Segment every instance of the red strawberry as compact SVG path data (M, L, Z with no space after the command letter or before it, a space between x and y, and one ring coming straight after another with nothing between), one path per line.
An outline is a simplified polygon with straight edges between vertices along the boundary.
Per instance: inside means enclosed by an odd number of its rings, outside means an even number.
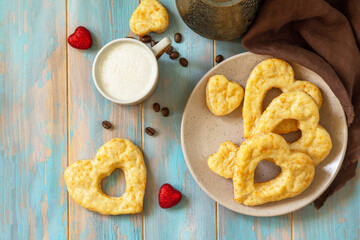
M75 32L68 37L68 42L70 45L71 46L77 49L87 49L91 47L92 45L92 38L90 33L89 30L82 26L80 26L76 28Z
M159 204L161 208L170 208L176 205L181 201L182 197L182 193L174 189L171 185L166 183L162 185L159 191L158 197L159 201Z

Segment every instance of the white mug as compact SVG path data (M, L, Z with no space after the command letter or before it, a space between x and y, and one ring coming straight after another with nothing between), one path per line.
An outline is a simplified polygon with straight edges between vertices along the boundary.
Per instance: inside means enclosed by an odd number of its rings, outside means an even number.
M158 63L157 59L164 53L171 44L171 40L167 37L165 37L153 47L149 48L146 44L138 40L129 38L123 38L114 40L105 45L97 54L93 64L92 73L94 82L99 92L106 98L113 102L121 104L135 104L143 102L151 96L154 92L158 83L159 79ZM132 84L128 81L122 86L119 79L113 79L116 81L110 81L113 83L108 83L103 79L106 74L113 71L113 67L108 64L109 60L105 60L113 50L119 46L122 46L123 52L130 51L131 50L126 50L125 46L130 46L134 47L135 46L130 44L136 44L136 56L140 60L130 66L131 70L138 76L145 70L140 67L142 66L147 69L151 68L151 74L147 74L143 76L148 80L145 87L144 87L135 91L136 84ZM123 91L123 99L115 96L117 92L116 89ZM125 61L126 66L126 59L129 58L126 54L123 56L119 56L119 61ZM149 64L145 63L141 66L141 60L146 58ZM123 66L116 66L117 61L113 61L115 68L120 68ZM126 74L127 69L125 69L122 74ZM129 91L125 91L128 87ZM129 65L127 65L128 69Z

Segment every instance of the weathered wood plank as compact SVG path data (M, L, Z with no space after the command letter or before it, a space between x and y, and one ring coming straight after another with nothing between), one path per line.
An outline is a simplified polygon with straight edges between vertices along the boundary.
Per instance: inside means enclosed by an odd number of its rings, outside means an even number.
M219 205L218 208L218 225L219 229L218 234L218 239L287 239L291 239L291 216L290 214L278 217L264 218L246 216L231 211ZM225 59L245 51L241 44L241 39L230 41L216 41L215 46L215 57L219 54L223 55Z
M320 240L339 239L360 239L360 204L359 200L360 196L360 169L358 168L356 177L347 183L345 187L334 194L325 204L320 210L316 210L314 206L310 205L294 213L293 223L294 229L294 239L316 239Z
M127 36L129 29L128 22L133 10L137 5L138 1L124 1L120 0L98 1L77 0L69 1L68 12L68 27L69 35L78 25L83 25L91 31L94 41L94 45L91 49L84 51L74 49L70 47L68 60L69 68L69 116L70 138L70 162L94 157L99 147L107 141L115 137L127 138L141 147L141 106L122 106L112 103L104 98L96 89L91 74L92 63L97 52L103 45L114 39ZM142 214L111 216L104 216L87 210L70 200L69 219L69 231L70 239L142 239ZM104 180L104 192L119 196L125 188L116 186L118 173L116 173ZM101 125L102 120L109 120L115 127L111 130L104 130ZM119 185L126 185L120 178Z
M66 32L65 1L42 1L34 0L26 1L0 1L0 102L0 154L1 162L0 175L1 179L0 194L0 239L66 239L67 233L67 194L63 178L63 174L67 161L66 112Z
M212 67L213 51L213 42L197 35L184 25L176 9L174 0L162 0L163 5L167 8L170 16L170 27L164 34L151 34L155 40L159 40L163 37L168 36L173 40L174 33L180 32L184 38L180 44L173 41L172 46L180 53L181 57L188 59L189 64L187 68L180 66L179 59L171 60L168 55L162 56L159 61L160 79L156 92L144 105L144 127L152 126L158 133L152 137L145 135L144 150L146 157L148 172L148 181L145 199L145 239L205 239L210 240L216 238L216 228L215 203L198 186L191 175L185 163L180 142L180 130L182 114L187 100L193 88L203 75ZM182 192L183 198L179 205L171 209L161 209L158 204L158 190L163 183L169 183ZM168 107L170 111L169 117L163 117L161 113L154 112L152 106L156 101L163 107Z

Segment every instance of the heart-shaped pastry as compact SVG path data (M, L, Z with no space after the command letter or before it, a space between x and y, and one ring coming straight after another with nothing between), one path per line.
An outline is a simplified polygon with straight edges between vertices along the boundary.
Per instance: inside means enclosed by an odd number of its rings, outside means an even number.
M155 0L143 0L135 10L130 19L129 25L132 32L139 36L143 36L151 32L161 33L167 30L169 23L169 18L167 10L163 6L159 1Z
M330 136L326 130L318 124L319 120L319 113L318 106L312 97L304 92L296 91L292 92L283 93L272 101L263 113L257 122L256 126L253 129L250 136L254 136L258 134L265 134L273 132L276 126L282 121L286 119L294 119L299 121L298 126L302 133L302 136L296 141L289 144L291 150L306 153L313 159L315 166L328 156L332 147L331 139Z
M213 114L217 116L221 116L226 115L230 113L240 106L242 100L244 95L244 91L242 87L238 83L229 81L225 76L221 75L216 75L209 78L206 88L206 103L209 109Z
M271 133L267 134L260 134L250 138L241 144L237 155L233 178L234 190L234 200L245 205L253 206L296 196L305 190L311 183L314 177L315 171L313 162L308 155L300 152L291 152L288 143L279 135ZM281 167L282 172L276 177L270 181L259 183L254 183L254 172L259 162L265 159L272 162Z
M293 68L285 61L278 59L267 59L258 64L252 71L249 77L246 85L243 109L244 127L244 137L246 138L250 136L253 129L259 120L262 113L262 109L263 101L268 91L273 88L278 88L283 92L298 91L302 91L310 95L315 101L319 109L322 104L322 98L320 89L315 85L309 82L295 80ZM293 119L284 119L273 131L279 134L284 134L298 130L297 122Z
M330 135L322 126L318 125L319 115L316 104L312 98L307 94L303 92L291 92L287 93L283 93L272 101L258 122L258 124L254 129L252 136L259 134L264 134L271 133L278 123L285 119L289 118L298 120L300 129L302 132L302 137L293 143L287 143L292 151L298 151L307 154L312 158L314 165L318 164L328 156L332 148L332 143ZM227 142L222 143L217 153L210 156L208 160L208 165L211 170L217 174L225 178L232 178L235 164L235 157L238 150L235 144L227 141Z
M238 150L238 146L230 141L225 141L227 142L222 143L219 148L217 152L211 155L208 159L208 165L211 170L217 174L225 178L232 178L233 176L234 168L236 156Z
M115 138L100 147L94 159L78 161L68 166L64 174L65 181L71 198L85 208L90 210L109 215L130 214L141 212L143 208L143 201L145 192L146 180L146 168L142 154L138 147L128 140L119 138ZM116 169L120 169L124 172L126 183L126 191L121 197L111 197L103 193L101 189L100 183L102 179L110 175Z

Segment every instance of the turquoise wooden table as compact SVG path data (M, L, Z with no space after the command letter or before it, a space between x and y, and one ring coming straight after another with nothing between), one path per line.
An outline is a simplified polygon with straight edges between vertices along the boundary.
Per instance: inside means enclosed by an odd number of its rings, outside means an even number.
M170 27L164 34L151 34L156 41L180 31L184 37L182 43L172 44L189 62L187 69L165 55L159 60L160 82L155 94L145 103L135 106L121 106L110 102L100 95L93 82L91 74L92 63L97 52L103 45L114 39L129 35L128 21L133 11L139 4L138 0L60 0L56 1L44 0L1 0L0 5L0 122L1 183L0 194L0 239L197 239L201 240L222 239L360 239L360 186L359 175L338 192L319 211L310 205L294 213L278 217L265 218L251 217L232 212L213 201L197 185L186 166L180 143L180 124L185 104L192 90L204 73L215 65L214 56L221 54L226 58L244 51L239 40L228 42L221 42L204 39L187 28L178 15L174 0L162 0L170 15ZM92 158L103 143L115 137L129 138L143 149L148 172L144 212L135 215L105 216L84 209L69 198L63 176L64 171L68 164L78 160ZM167 181L182 192L184 197L180 204L171 209L164 210L157 205L158 188ZM71 48L65 41L78 25L86 26L92 33L95 43L90 50L83 51ZM102 183L106 194L119 197L124 190L124 178L121 172L116 171ZM170 108L170 116L165 119L151 109L154 101ZM144 127L152 126L159 134L153 138L144 133ZM113 123L114 129L110 131L103 129L101 123L105 119Z

